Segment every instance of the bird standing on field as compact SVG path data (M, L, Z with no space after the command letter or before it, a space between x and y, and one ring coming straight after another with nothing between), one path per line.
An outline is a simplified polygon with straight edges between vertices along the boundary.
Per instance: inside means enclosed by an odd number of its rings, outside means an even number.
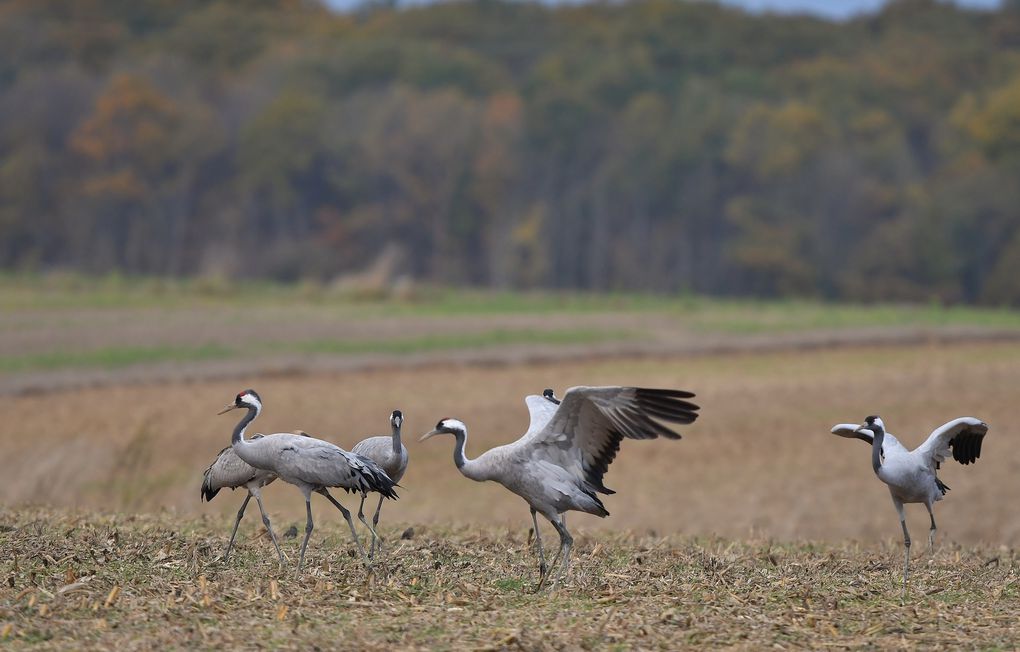
M280 564L284 564L284 558L262 502L261 489L276 480L277 476L272 472L255 468L240 459L230 445L221 451L205 472L201 490L202 500L211 501L222 488L234 489L244 486L247 490L247 495L237 513L231 536L223 556L225 562L228 558L241 520L251 497L255 497L261 513L263 523L269 533L280 560ZM262 435L254 435L252 439L262 438Z
M680 390L610 386L606 387L575 387L568 390L558 405L545 396L532 395L525 398L532 420L525 435L515 442L489 450L475 459L466 458L467 428L463 422L449 417L440 420L435 429L421 436L421 442L440 433L455 436L454 462L463 475L475 481L496 481L525 500L531 509L540 561L540 579L537 590L541 589L551 572L545 561L536 514L540 513L550 521L560 536L561 576L569 573L569 558L573 540L565 525L564 512L574 510L604 517L609 514L597 494L615 493L603 485L603 477L624 439L681 438L678 434L655 420L690 425L697 417L698 406L686 400L695 394Z
M905 521L904 503L923 503L927 507L931 522L929 534L929 552L933 551L936 525L933 513L933 503L942 500L949 488L935 475L941 464L951 453L953 459L965 465L975 462L980 455L983 438L989 429L987 424L973 417L961 417L946 423L933 431L924 443L912 451L908 451L892 434L886 432L882 418L868 415L864 424L838 424L832 428L832 433L844 437L861 439L872 446L872 466L877 477L887 484L903 530L905 551L903 586L905 592L908 575L911 540Z
M314 527L309 497L313 491L321 494L340 510L348 524L354 541L366 565L371 565L358 537L350 513L328 491L327 487L339 487L351 492L376 491L387 498L396 499L395 484L373 460L345 451L331 443L315 438L287 433L270 434L260 438L248 440L244 438L244 430L262 411L261 397L253 390L249 389L238 394L233 402L224 407L220 414L239 408L247 409L247 413L235 427L232 437L232 449L240 459L256 468L272 472L281 479L298 487L305 499L307 517L306 534L302 544L298 566L299 572L302 567L307 544Z
M398 483L405 473L408 462L408 452L401 442L401 427L403 419L401 410L395 410L390 414L391 436L377 436L364 439L352 448L352 453L366 457L377 463L386 473L394 483ZM372 520L372 526L364 518L363 510L366 494L363 493L358 515L359 519L367 526L373 536L369 556L373 558L378 538L376 530L384 497L380 495L378 505Z

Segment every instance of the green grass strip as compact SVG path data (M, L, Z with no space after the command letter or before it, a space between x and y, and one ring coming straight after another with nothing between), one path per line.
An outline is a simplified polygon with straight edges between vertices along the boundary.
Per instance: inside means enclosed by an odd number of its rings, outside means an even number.
M529 329L525 330L496 330L462 334L443 334L409 338L366 340L323 340L255 343L246 346L246 350L267 353L305 353L339 355L371 353L402 354L450 350L486 348L526 343L543 344L580 344L604 341L615 341L636 337L634 333L615 331L583 330L561 330L547 331ZM68 368L92 368L113 369L140 364L172 361L186 362L233 358L240 355L240 350L218 345L203 345L195 347L167 346L106 348L87 351L50 352L0 357L0 373L11 373Z

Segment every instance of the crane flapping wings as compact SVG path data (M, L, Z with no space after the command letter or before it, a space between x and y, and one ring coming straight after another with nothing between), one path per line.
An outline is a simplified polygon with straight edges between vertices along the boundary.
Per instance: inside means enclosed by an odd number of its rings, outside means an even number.
M962 417L948 422L933 431L926 441L918 448L919 452L936 470L951 452L953 459L965 465L975 462L980 457L982 441L988 430L988 425L980 420L973 417Z
M665 438L678 440L681 436L659 421L681 424L692 424L698 416L699 406L686 400L693 397L693 393L681 390L609 386L605 387L575 387L568 390L551 416L541 428L531 431L526 440L534 455L554 462L571 472L595 491L606 494L615 493L603 485L603 477L619 449L622 438L641 439ZM528 401L534 427L538 418L544 417L544 411L536 411L537 403Z

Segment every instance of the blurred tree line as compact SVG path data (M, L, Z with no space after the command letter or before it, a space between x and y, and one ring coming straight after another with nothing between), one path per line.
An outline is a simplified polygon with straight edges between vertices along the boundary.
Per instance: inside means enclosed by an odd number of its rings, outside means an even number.
M561 7L497 0L478 0L397 10L384 1L343 16L303 0L5 0L0 3L0 268L179 275L209 274L326 279L368 265L385 247L399 244L409 272L426 281L463 285L801 296L863 300L930 300L1020 304L1020 3L1008 2L997 12L970 11L927 0L896 0L879 13L839 24L800 16L751 15L705 2L654 0Z

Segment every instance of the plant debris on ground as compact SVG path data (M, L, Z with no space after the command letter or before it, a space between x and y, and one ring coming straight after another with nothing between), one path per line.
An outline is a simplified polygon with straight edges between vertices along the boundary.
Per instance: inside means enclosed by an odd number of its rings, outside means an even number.
M1016 648L1020 643L1020 576L1015 549L940 544L931 556L915 545L908 594L901 597L902 548L894 541L875 546L644 536L578 532L570 578L555 591L532 592L539 578L529 530L446 528L391 523L380 532L387 542L371 573L363 567L338 523L317 527L310 543L306 570L299 576L292 565L301 537L282 542L291 564L280 569L264 530L243 526L230 561L220 560L230 526L226 518L185 520L173 514L127 515L26 508L0 510L0 546L3 562L0 595L0 645L46 649L169 649L173 648L578 650L595 649L670 649L724 646L742 648Z

